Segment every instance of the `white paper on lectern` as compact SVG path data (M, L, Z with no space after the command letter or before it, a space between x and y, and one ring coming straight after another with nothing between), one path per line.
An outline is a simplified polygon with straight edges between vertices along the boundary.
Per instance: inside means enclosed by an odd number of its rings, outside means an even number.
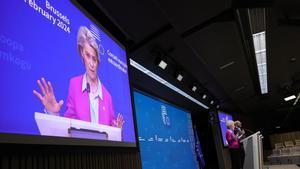
M108 135L108 140L115 141L120 141L122 140L121 133L121 129L119 128L105 125L88 122L80 120L72 119L64 117L35 112L35 119L41 135L51 136L66 137L71 137L69 133L68 134L68 129L72 127L78 129L95 130L93 131L106 132Z

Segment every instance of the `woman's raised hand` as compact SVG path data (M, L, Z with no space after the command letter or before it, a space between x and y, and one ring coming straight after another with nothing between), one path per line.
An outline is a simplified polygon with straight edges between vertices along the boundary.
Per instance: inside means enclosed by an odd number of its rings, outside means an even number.
M63 104L63 100L61 100L58 102L57 103L53 88L49 80L47 83L46 81L43 77L41 80L37 80L38 85L42 93L43 94L41 94L35 90L33 90L34 95L36 95L41 101L45 108L47 112L54 113L58 114Z

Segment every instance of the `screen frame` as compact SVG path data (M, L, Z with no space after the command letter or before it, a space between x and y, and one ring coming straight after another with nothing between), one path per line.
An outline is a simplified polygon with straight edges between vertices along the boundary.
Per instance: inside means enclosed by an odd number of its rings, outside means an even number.
M225 145L224 142L223 138L221 125L219 115L219 113L222 113L228 115L232 117L232 121L234 119L232 115L232 114L227 113L222 111L217 111L218 124L220 133L221 135L222 144L224 148L228 148L228 145Z
M55 136L46 136L40 135L24 134L10 133L0 132L0 144L6 144L35 145L50 145L73 146L83 146L88 147L92 146L114 148L114 147L130 149L139 150L137 130L136 121L134 104L133 95L133 88L130 76L130 62L128 54L128 48L118 40L103 26L99 22L96 18L92 16L92 14L85 9L78 1L74 0L70 0L69 2L86 17L92 21L96 25L112 39L118 45L125 50L126 55L127 67L127 75L128 79L131 104L132 116L133 124L134 128L133 129L135 133L135 142L116 141L102 140L87 139L79 138L61 137Z

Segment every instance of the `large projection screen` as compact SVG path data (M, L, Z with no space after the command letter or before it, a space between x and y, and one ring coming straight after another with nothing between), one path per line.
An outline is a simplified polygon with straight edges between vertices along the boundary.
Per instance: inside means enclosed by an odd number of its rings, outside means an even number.
M194 135L191 117L191 114L156 98L148 96L136 91L134 93L135 107L139 140L139 144L142 163L142 169L152 169L156 168L163 169L180 169L184 168L195 169L199 169L198 161L196 159Z
M0 50L0 72L1 82L0 91L1 95L0 142L11 143L92 145L135 147L136 140L132 108L130 84L129 82L126 49L81 8L78 4L72 1L40 0L10 0L1 3Z

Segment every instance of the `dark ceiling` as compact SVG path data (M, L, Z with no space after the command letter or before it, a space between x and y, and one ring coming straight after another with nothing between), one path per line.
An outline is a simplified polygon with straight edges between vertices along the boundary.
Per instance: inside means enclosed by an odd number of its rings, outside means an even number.
M167 0L163 1L153 0L129 0L125 1L103 0L94 0L90 2L83 2L106 29L107 29L128 48L130 58L139 63L206 104L212 99L216 102L211 108L219 104L222 109L228 112L234 112L263 120L271 119L268 123L269 127L282 126L290 122L299 127L295 119L299 119L299 104L293 107L291 102L285 103L283 98L291 94L297 95L300 90L300 60L299 56L300 50L300 3L296 0L290 1L252 0L217 0L203 1L195 0L177 1ZM268 94L261 95L251 34L266 28L267 48ZM137 71L132 70L134 84L149 91L153 90L155 85ZM169 64L166 70L162 70L155 65L154 60L159 56L166 60ZM265 8L266 21L262 20L255 8ZM174 77L175 72L183 72L184 78L182 82L178 82ZM162 95L167 90L162 86L154 88ZM191 92L192 84L197 84L199 88L196 93ZM186 103L192 105L188 100L183 99L179 106ZM202 111L201 107L194 105L192 109ZM202 100L202 94L207 93L209 98ZM250 12L254 13L253 18L249 20ZM169 92L170 96L180 98Z

